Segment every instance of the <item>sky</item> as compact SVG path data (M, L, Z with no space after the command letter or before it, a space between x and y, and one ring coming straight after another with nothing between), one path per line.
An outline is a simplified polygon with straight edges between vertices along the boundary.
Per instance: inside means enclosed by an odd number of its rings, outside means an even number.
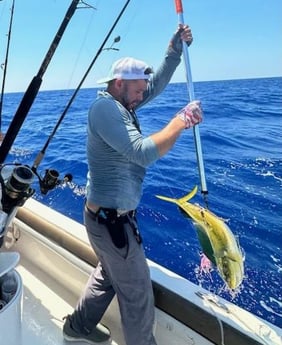
M282 76L282 0L182 0L184 21L191 27L194 39L193 44L188 48L193 82L219 80ZM111 64L121 57L130 56L143 60L156 69L163 59L169 41L177 27L178 19L173 0L131 0L104 48L113 47L119 50L106 49L101 52L81 87L98 87L95 81L107 75ZM40 90L47 90L77 88L126 2L125 0L84 0L95 8L80 8L75 11L45 72ZM71 3L71 0L14 0L14 10L5 83L5 92L21 92L26 90L33 77L37 75L41 65ZM0 63L5 61L12 4L13 0L0 0ZM183 62L177 69L171 82L185 82L186 78ZM116 36L121 36L120 41L112 45ZM1 69L0 81L2 83L4 73Z

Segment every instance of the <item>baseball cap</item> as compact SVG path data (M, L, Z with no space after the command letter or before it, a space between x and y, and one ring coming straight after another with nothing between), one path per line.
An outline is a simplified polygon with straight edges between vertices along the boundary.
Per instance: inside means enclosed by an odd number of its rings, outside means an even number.
M98 84L102 83L106 83L112 80L117 79L133 80L137 79L141 79L148 80L153 72L153 69L147 64L143 61L135 59L131 57L126 57L120 59L113 63L113 64L107 77L101 79L97 81Z

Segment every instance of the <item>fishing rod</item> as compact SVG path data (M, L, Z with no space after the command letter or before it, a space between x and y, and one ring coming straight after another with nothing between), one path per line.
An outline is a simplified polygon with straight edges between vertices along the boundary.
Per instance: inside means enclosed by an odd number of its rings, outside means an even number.
M202 151L200 134L199 129L199 125L195 125L193 128L194 137L196 149L198 168L200 176L201 187L201 191L204 197L205 201L207 205L207 196L208 192L206 182L203 157ZM183 41L183 53L185 64L187 84L188 88L190 101L195 100L194 89L191 70L188 48L187 44ZM182 4L182 0L175 0L175 6L178 17L179 24L184 24L183 8Z
M2 120L2 114L3 100L5 87L7 68L8 64L9 50L10 44L11 32L13 20L14 10L15 0L13 0L11 10L11 14L10 18L8 35L6 51L5 60L1 67L3 66L3 75L1 91L0 106L0 132L1 134Z
M57 130L64 118L66 114L77 94L86 78L96 61L99 56L103 50L108 50L110 49L117 50L116 48L112 48L113 44L120 41L120 35L115 38L113 43L110 48L104 48L105 45L113 31L119 21L130 1L131 0L127 0L125 4L116 19L114 23L110 29L103 42L97 52L86 71L80 82L75 90L66 107L62 113L54 128L52 132L48 138L44 146L35 159L32 168L33 172L36 172L36 170L43 158L45 154L47 148L50 142L54 136Z
M43 76L51 60L67 26L76 9L78 4L80 0L73 0L70 5L60 26L52 42L46 55L45 56L37 74L32 80L27 89L17 110L5 136L0 149L0 164L4 162L19 131L33 103L40 88L42 81Z

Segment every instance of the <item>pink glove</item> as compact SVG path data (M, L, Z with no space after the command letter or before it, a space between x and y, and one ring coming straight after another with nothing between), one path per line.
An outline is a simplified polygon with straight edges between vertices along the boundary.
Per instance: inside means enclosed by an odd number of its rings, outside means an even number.
M176 116L180 118L184 121L186 126L185 128L188 129L201 122L202 120L203 113L202 112L201 105L200 101L195 100L189 103L176 114Z

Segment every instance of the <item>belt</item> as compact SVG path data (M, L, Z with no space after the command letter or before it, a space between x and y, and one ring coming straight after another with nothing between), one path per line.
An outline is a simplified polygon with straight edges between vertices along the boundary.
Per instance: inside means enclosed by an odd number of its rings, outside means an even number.
M134 210L128 210L130 211L109 208L99 207L95 213L92 209L90 209L85 203L85 211L90 215L92 219L96 220L100 220L102 222L107 219L120 218L124 218L125 223L128 218L127 216L131 217L131 218L135 216L136 211Z
M142 243L142 238L139 232L135 215L135 210L132 210L120 215L118 214L118 210L114 209L100 207L96 212L92 211L85 203L85 211L92 219L100 224L104 224L108 229L115 245L120 248L125 245L125 238L120 238L121 234L121 230L123 234L124 232L123 225L128 223L133 231L135 237L138 244Z

